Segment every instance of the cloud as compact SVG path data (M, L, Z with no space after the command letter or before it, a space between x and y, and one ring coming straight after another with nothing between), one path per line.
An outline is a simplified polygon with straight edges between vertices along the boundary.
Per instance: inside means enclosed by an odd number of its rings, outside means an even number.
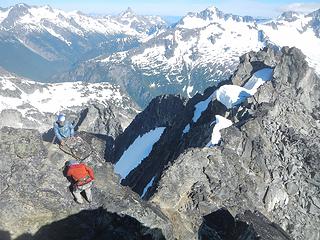
M300 3L296 2L298 3L294 3L286 5L285 5L277 9L279 12L292 11L305 13L309 13L314 11L320 9L320 3Z

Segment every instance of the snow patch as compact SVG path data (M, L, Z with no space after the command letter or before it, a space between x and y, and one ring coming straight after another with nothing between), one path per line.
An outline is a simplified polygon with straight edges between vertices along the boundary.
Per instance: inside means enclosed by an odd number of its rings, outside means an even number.
M209 146L213 146L218 144L221 138L221 135L220 130L227 128L233 125L232 121L223 117L219 115L216 115L215 118L216 118L215 123L215 125L213 129L212 134L211 141L207 144L208 148Z
M155 179L155 175L149 182L144 189L142 194L141 197L143 198L147 192L150 187L152 186Z
M0 11L0 25L3 21L4 20L8 17L9 11L10 13L11 8L8 9L4 11Z
M193 92L194 87L192 86L188 86L187 89L187 94L190 99L192 97L191 93Z
M7 77L0 77L1 90L5 90L7 89L13 91L15 91L17 89L15 85L9 80L11 78Z
M257 92L258 88L266 82L272 79L273 69L269 68L265 68L261 70L260 70L255 73L254 74L243 87L238 86L234 85L224 85L219 88L216 93L216 96L217 100L223 104L229 109L244 102L248 97L252 96Z
M215 91L212 95L205 100L200 102L195 105L195 109L193 118L192 119L192 120L195 124L201 116L202 112L204 112L207 108L209 104L215 95Z
M190 124L189 124L187 125L186 125L183 131L184 134L188 133L190 130Z
M217 90L216 95L217 100L223 104L229 109L236 105L240 104L241 103L247 98L250 96L251 96L245 88L234 85L224 85Z
M26 80L19 80L11 75L0 76L0 82L1 90L17 91L17 95L14 97L4 95L0 95L0 111L4 109L15 109L20 106L25 105L31 106L21 111L24 114L29 111L37 110L44 113L56 113L72 107L85 105L92 100L100 103L105 106L107 101L111 101L118 106L123 107L125 99L118 86L111 85L110 83L97 83L89 84L81 82L69 82L53 84L44 84ZM29 85L31 89L36 89L32 92L25 92L23 85Z
M142 162L142 160L149 156L149 155L152 150L154 144L159 140L165 129L165 127L158 127L141 136L138 136L135 140L128 148L123 154L119 160L115 165L115 172L119 174L123 180L123 178L124 178L135 168Z

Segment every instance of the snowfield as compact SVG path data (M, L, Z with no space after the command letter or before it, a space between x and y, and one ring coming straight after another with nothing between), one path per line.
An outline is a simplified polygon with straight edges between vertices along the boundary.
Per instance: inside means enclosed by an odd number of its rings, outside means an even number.
M97 83L71 82L52 84L39 83L18 77L4 71L0 73L0 115L5 121L0 124L2 126L20 127L25 126L29 128L35 128L42 132L48 130L49 117L53 121L56 115L60 112L79 111L86 108L92 104L100 104L106 107L112 107L112 110L116 110L117 117L122 120L123 127L127 127L132 116L136 115L139 111L128 96L117 86L107 83ZM12 123L7 119L15 119Z
M51 113L55 113L73 106L80 106L92 100L97 100L102 104L109 100L112 100L116 103L121 104L123 99L122 95L119 88L107 83L88 84L81 82L70 83L70 82L58 84L42 84L26 80L21 83L32 88L36 86L40 87L36 89L31 93L28 93L21 89L20 82L16 83L9 78L4 77L0 77L0 82L1 90L13 91L17 91L18 95L15 97L0 95L0 112L4 109L15 109L27 104L35 108L44 113L48 112Z
M119 174L123 180L135 167L136 167L140 164L142 160L149 156L149 155L152 150L153 146L160 138L165 129L165 127L159 127L146 133L142 136L138 136L135 140L128 148L123 154L119 160L115 165L115 172Z

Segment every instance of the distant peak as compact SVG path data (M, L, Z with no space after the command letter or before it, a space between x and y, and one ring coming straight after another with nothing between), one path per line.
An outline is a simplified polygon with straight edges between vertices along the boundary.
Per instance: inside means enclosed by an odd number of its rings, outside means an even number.
M317 17L320 18L320 9L319 9L317 10L316 10L307 15L309 17L313 17L313 18Z
M211 18L216 17L220 18L224 16L222 15L224 15L222 11L220 11L217 7L213 6L209 7L199 13L200 17L204 19L213 19Z
M44 5L44 8L50 11L53 11L52 7L49 5Z
M213 6L211 6L206 9L205 10L216 13L216 12L220 11L217 7Z
M125 16L130 16L135 15L134 10L133 12L132 8L129 7L120 15Z
M297 20L298 18L301 14L297 12L293 11L287 11L285 12L284 12L280 15L278 19L287 21L291 22Z
M19 3L17 4L13 7L20 8L30 8L30 6L24 3Z

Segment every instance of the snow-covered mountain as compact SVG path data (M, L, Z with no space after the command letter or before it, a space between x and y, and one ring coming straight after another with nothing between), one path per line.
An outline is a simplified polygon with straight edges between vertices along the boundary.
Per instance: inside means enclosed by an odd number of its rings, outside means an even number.
M76 11L70 12L66 12L46 6L31 6L24 4L19 4L5 9L0 9L0 49L7 61L1 60L0 65L13 72L42 81L51 74L60 69L78 61L93 57L103 53L111 53L136 47L147 37L167 24L160 17L152 16L138 16L129 9L118 16L108 16L95 18ZM32 57L37 59L32 59L38 63L34 67L26 60ZM31 71L35 67L40 66L45 64L44 69L40 67L37 71ZM29 67L21 67L21 65L26 65Z
M105 123L98 121L108 121L105 119L117 119L124 129L130 123L132 119L139 111L135 104L131 101L129 97L121 91L119 87L108 83L97 83L91 84L79 82L74 83L68 82L69 83L46 84L36 82L21 78L2 69L0 72L0 117L1 121L0 126L5 126L29 128L37 129L43 132L51 128L57 113L63 112L71 116L77 116L81 111L82 121L92 115L91 123L88 122L88 127L92 130L86 129L88 131L98 133L107 133L98 128Z
M230 14L225 14L214 6L198 13L190 13L179 21L175 26L163 29L143 44L139 48L98 57L76 66L67 73L54 78L55 81L64 80L70 80L75 81L82 80L91 82L100 81L115 82L123 85L126 90L140 105L144 106L155 96L165 93L179 93L185 96L190 97L208 87L216 84L221 81L228 79L239 62L239 56L249 51L256 51L268 44L275 45L275 47L287 46L295 46L299 48L307 55L310 65L320 72L320 60L318 52L320 48L319 27L319 11L306 15L289 12L283 14L277 19L269 21L262 21L256 20L251 17L243 17ZM123 83L125 77L127 82Z
M302 50L307 57L308 62L310 66L314 68L319 75L320 73L320 53L319 55L320 47L320 9L312 13L305 15L300 13L292 12L286 12L282 14L279 18L258 25L259 28L270 41L275 44L279 46L283 46L296 47Z

